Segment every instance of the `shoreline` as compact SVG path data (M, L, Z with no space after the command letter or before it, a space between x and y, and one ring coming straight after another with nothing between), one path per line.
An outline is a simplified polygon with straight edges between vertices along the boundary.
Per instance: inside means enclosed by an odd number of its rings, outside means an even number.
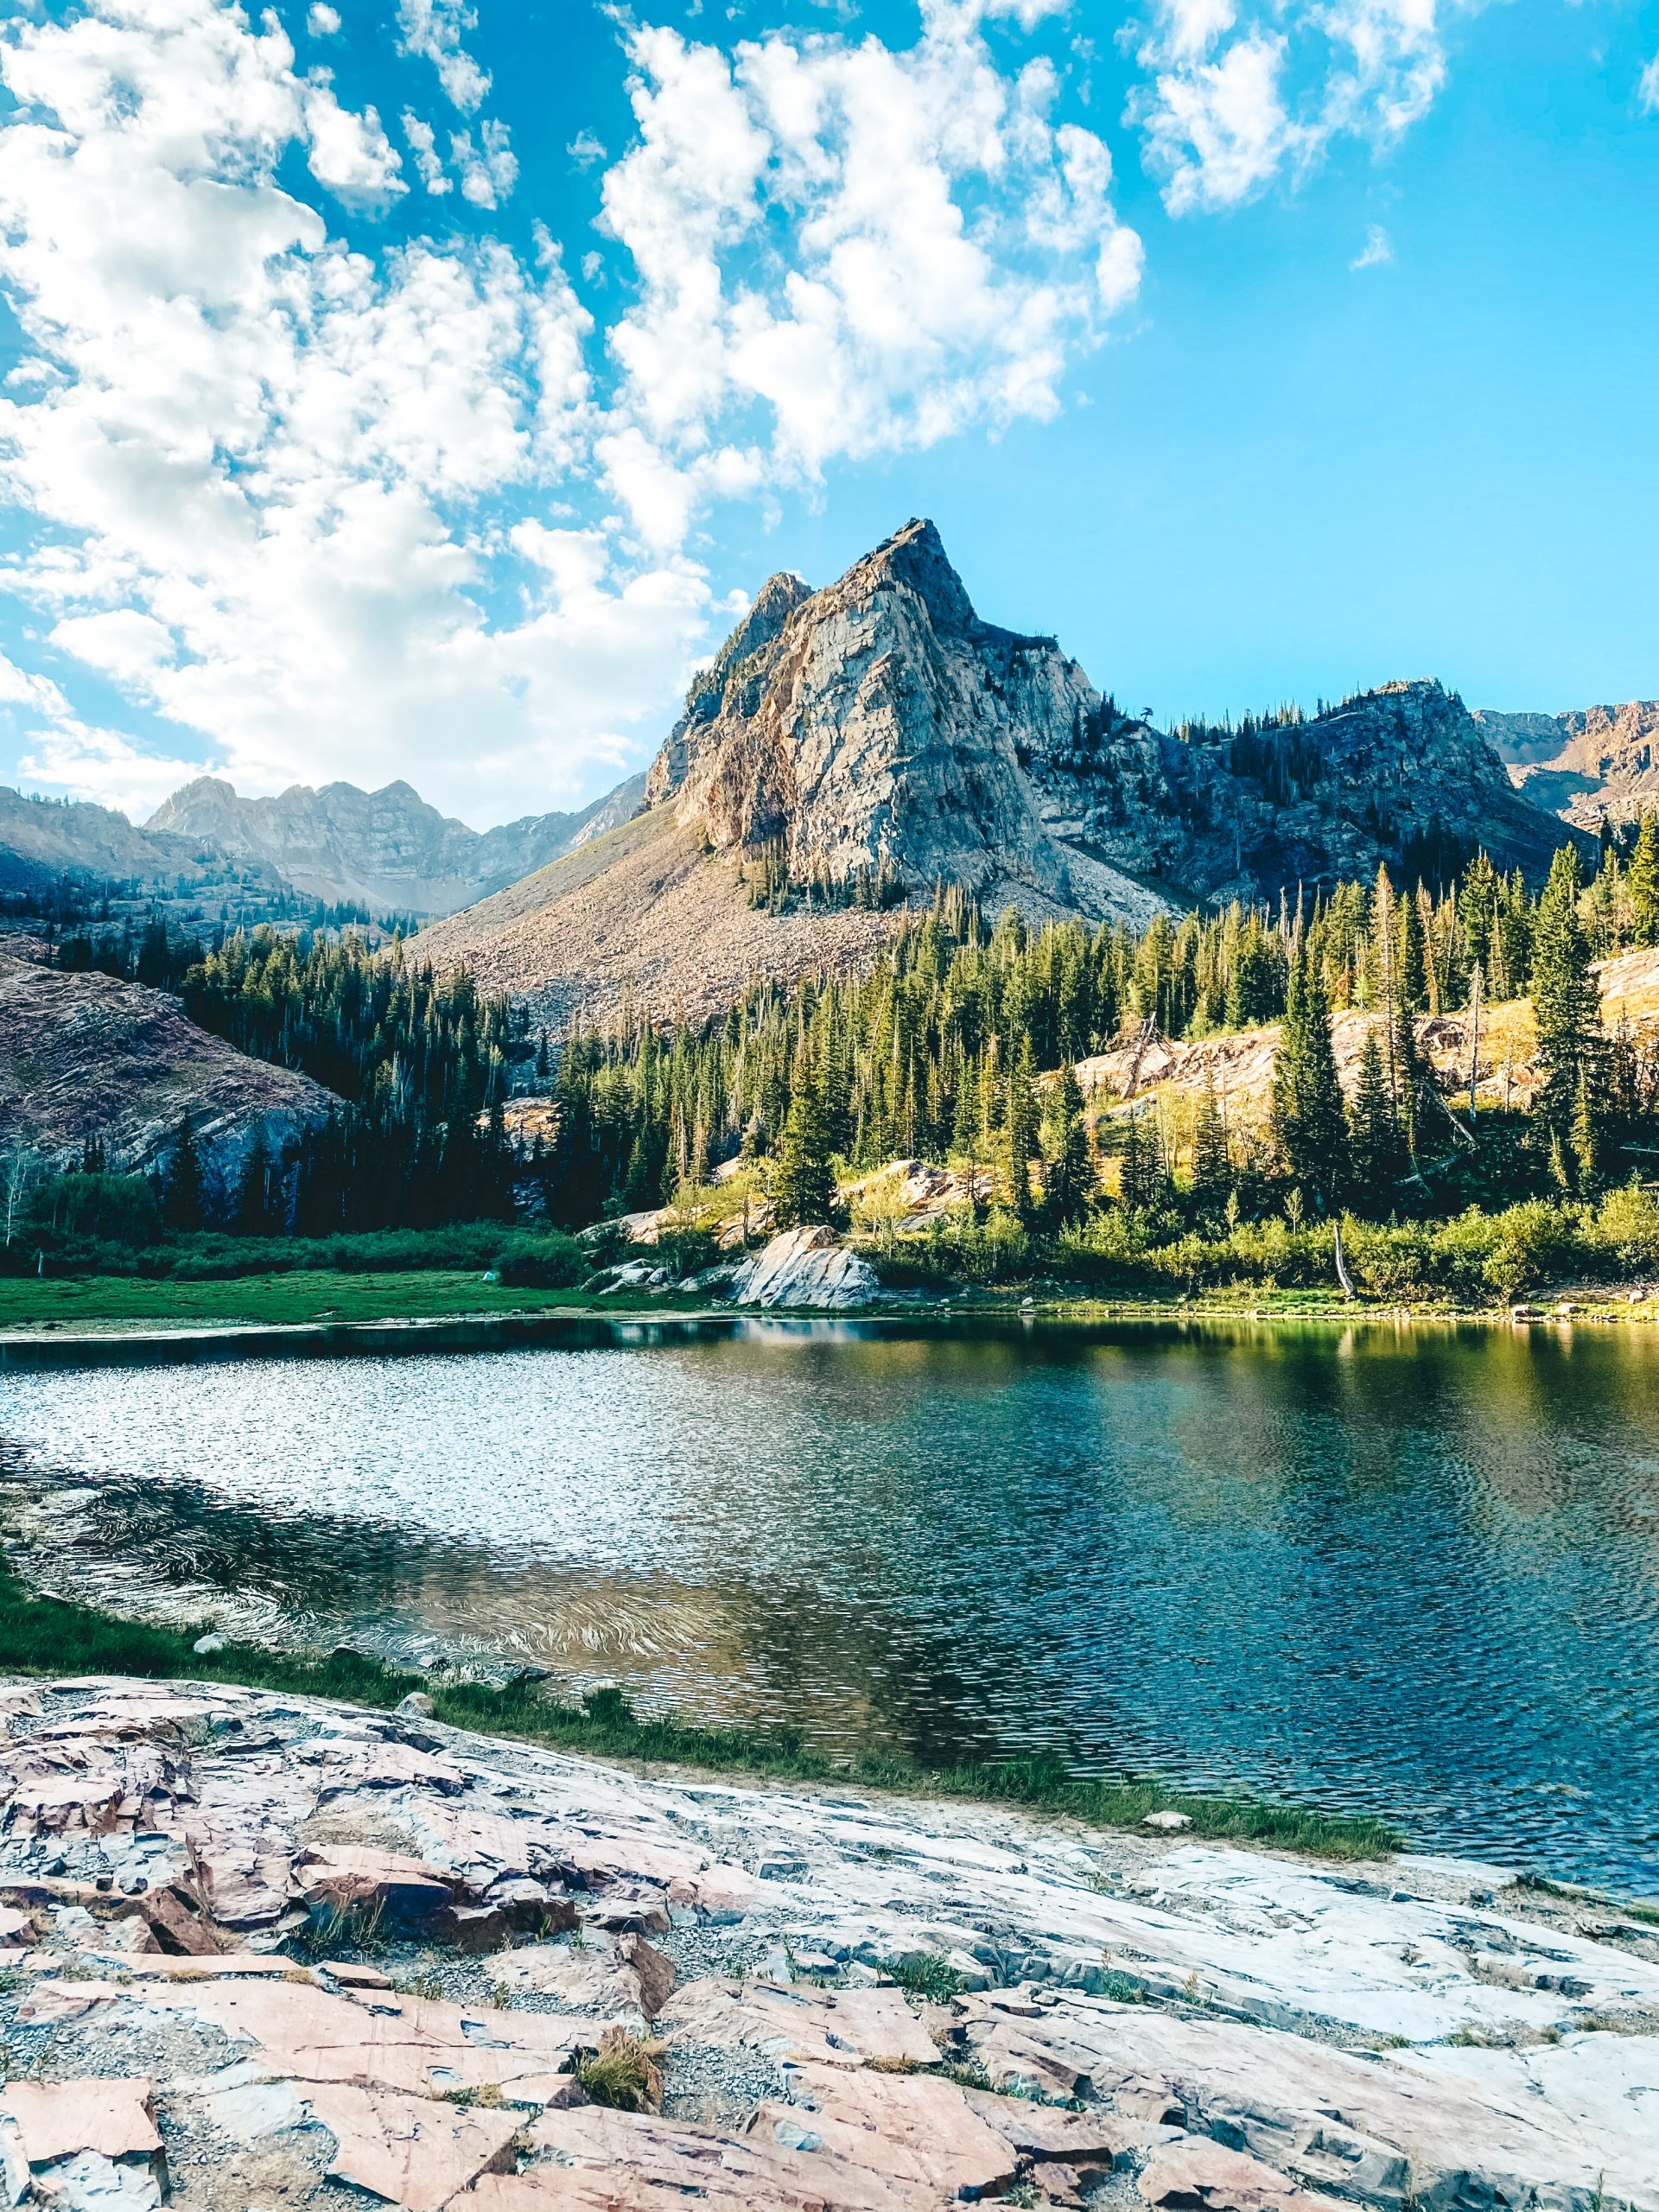
M1302 1854L928 1798L639 1773L397 1710L207 1681L81 1675L0 1681L0 1758L9 1786L0 1864L0 2026L10 2056L0 2135L53 2110L83 2133L29 2153L37 2183L92 2160L113 2201L215 2212L256 2202L325 2212L345 2180L410 2212L522 2212L708 2201L713 2212L934 2212L965 2196L1120 2211L1183 2202L1299 2212L1529 2204L1548 2212L1659 2212L1659 1929L1602 1902L1530 1887L1509 1867L1413 1854L1335 1866ZM113 2097L128 2100L124 2134L95 2126Z
M960 1299L902 1300L835 1309L702 1304L678 1307L645 1296L587 1306L296 1321L195 1319L92 1317L73 1326L53 1319L0 1327L0 1372L50 1366L157 1363L251 1357L381 1356L583 1345L734 1330L749 1323L923 1329L950 1332L956 1325L1014 1323L1036 1326L1217 1324L1395 1328L1427 1325L1516 1329L1622 1326L1645 1330L1659 1320L1653 1300L1638 1306L1580 1298L1565 1306L1463 1309L1418 1304L1281 1299L1262 1293L1249 1303L1022 1297L969 1304Z

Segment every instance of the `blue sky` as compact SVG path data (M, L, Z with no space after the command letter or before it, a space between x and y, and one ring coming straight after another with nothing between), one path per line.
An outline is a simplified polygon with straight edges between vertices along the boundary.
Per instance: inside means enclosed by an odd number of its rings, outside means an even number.
M1034 0L893 5L592 8L411 0L241 13L217 0L36 0L0 29L0 779L143 810L206 766L250 789L399 776L476 823L592 797L655 749L688 672L773 568L825 582L912 513L931 513L986 617L1057 634L1102 688L1165 721L1433 672L1478 704L1552 709L1659 691L1659 5L1433 0L1154 0L1137 13Z

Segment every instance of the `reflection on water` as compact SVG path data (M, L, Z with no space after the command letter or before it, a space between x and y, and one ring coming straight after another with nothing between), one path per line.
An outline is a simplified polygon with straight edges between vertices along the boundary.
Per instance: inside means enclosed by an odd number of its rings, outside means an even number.
M999 1327L945 1335L760 1323L671 1344L413 1358L48 1373L0 1380L0 1469L35 1573L55 1588L195 1617L209 1606L266 1630L511 1650L709 1716L788 1719L830 1743L899 1745L930 1758L1052 1745L1085 1769L1154 1770L1191 1787L1238 1787L1393 1814L1435 1846L1540 1859L1559 1872L1643 1883L1659 1878L1655 1599L1659 1493L1659 1343L1640 1332Z

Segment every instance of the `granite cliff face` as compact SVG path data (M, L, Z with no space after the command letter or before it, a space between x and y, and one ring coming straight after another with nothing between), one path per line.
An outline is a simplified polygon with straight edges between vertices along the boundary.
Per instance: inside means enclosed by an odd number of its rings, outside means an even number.
M604 828L633 812L642 793L643 779L636 777L582 811L527 817L481 833L439 812L402 780L370 793L342 781L315 790L298 785L273 798L244 798L226 782L205 776L185 786L162 804L146 827L146 835L186 838L247 865L268 868L301 894L327 901L360 903L376 911L444 915L531 873L573 847L605 816Z
M1516 758L1510 773L1524 798L1580 829L1598 832L1603 823L1628 825L1659 803L1659 701L1633 701L1619 705L1599 705L1552 718L1560 742L1548 755Z
M825 590L809 594L798 578L774 576L689 704L652 771L646 793L720 853L735 857L779 847L791 878L838 880L885 859L918 892L942 878L971 886L988 906L1013 902L1036 914L1074 911L1148 918L1160 897L1104 853L1070 838L1063 763L1080 744L1114 745L1137 760L1152 734L1116 715L1051 638L1021 636L979 620L931 522L910 524Z
M1051 638L1010 633L978 619L931 522L912 521L829 588L809 595L796 577L775 577L692 697L652 772L646 795L723 855L779 848L793 878L838 880L884 857L917 890L942 877L971 885L987 904L1144 919L1165 897L1261 896L1389 862L1408 870L1484 845L1502 865L1539 870L1560 837L1557 826L1514 791L1501 761L1463 703L1433 681L1388 684L1306 721L1281 727L1191 729L1176 737L1121 713Z

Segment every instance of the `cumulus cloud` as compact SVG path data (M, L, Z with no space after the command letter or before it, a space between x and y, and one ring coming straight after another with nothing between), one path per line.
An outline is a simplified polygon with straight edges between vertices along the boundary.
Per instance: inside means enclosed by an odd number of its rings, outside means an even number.
M308 12L307 29L314 38L337 36L341 29L341 18L337 10L324 0L316 0Z
M135 819L142 819L184 784L202 772L200 763L142 752L118 731L86 727L73 721L64 727L43 734L19 764L26 780L63 791L67 796L117 808Z
M445 94L461 111L470 113L480 106L489 90L492 79L461 44L463 34L476 28L477 14L461 0L398 0L397 18L404 51L432 61Z
M1393 258L1392 246L1386 228L1374 224L1368 227L1365 242L1360 252L1348 264L1351 270L1357 271L1389 264Z
M0 585L45 619L55 675L0 674L0 696L38 721L25 772L60 789L147 806L197 763L163 758L75 714L74 671L92 672L251 789L345 772L372 784L401 773L474 820L580 796L640 757L721 610L687 545L709 504L812 483L833 460L926 444L965 427L1052 413L1066 365L1135 294L1141 244L1115 214L1109 152L1093 133L1052 119L1058 83L1046 63L999 68L972 0L931 0L914 47L819 35L715 48L636 25L623 29L637 135L602 180L604 223L634 277L612 327L595 333L549 237L528 259L487 234L346 242L340 209L376 214L409 184L373 110L347 108L325 73L302 73L280 21L213 0L89 0L72 18L17 18L0 35L0 75L16 106L0 133L0 277L23 326L25 360L0 392L8 496L37 535L0 564ZM429 122L401 115L410 175L474 222L513 188L518 168L504 127L476 114L488 83L462 45L473 17L453 0L399 0L400 35L472 121L451 136L452 175ZM997 12L1028 22L1051 10L1015 2Z
M511 194L518 176L518 162L511 149L507 127L493 119L485 119L480 126L480 146L475 149L469 132L451 134L451 155L460 177L462 194L470 203L483 209L494 210Z
M1280 174L1303 175L1339 135L1363 137L1384 145L1422 118L1444 83L1446 71L1443 20L1473 0L1332 0L1296 10L1274 4L1241 12L1236 0L1157 0L1137 54L1149 80L1132 95L1128 113L1145 131L1149 165L1162 180L1166 203L1174 214L1234 206L1252 197Z
M601 454L613 487L649 539L670 543L711 487L816 478L831 459L933 442L969 423L1053 413L1065 364L1133 294L1139 281L1140 243L1113 212L1108 149L1089 131L1048 123L1054 74L1038 62L1012 80L998 71L979 34L980 8L934 4L912 50L823 36L741 43L731 57L662 28L638 27L628 37L637 142L604 177L604 223L636 264L639 296L608 334L623 379Z
M58 684L49 677L22 669L4 653L0 653L0 707L20 709L54 721L71 721L73 717L69 701Z
M452 191L452 182L435 149L435 134L432 125L407 110L402 116L403 130L423 184L429 195L440 196Z

